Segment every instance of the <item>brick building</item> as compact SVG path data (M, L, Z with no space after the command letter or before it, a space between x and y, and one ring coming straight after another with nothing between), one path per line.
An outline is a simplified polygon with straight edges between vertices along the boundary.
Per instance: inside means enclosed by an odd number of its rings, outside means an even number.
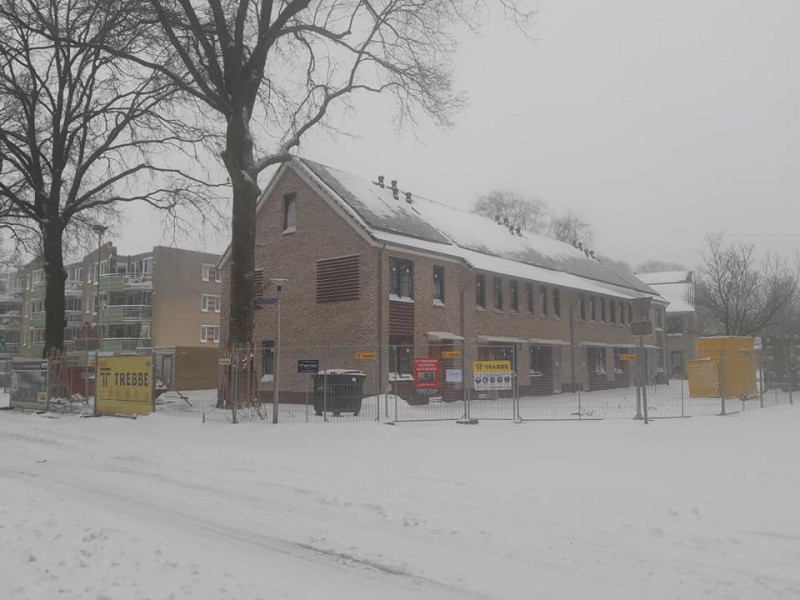
M664 272L644 273L637 275L669 303L666 309L665 339L667 370L671 377L682 378L686 377L686 361L697 358L697 344L698 332L696 311L694 305L694 288L693 273L689 271L666 271Z
M414 357L439 357L445 366L462 366L465 381L470 382L472 360L512 359L521 394L550 394L577 388L600 389L630 385L629 363L620 359L639 342L628 333L636 299L652 297L649 317L663 325L665 302L658 294L617 263L586 249L510 228L487 218L400 190L395 182L369 181L305 159L295 159L281 166L260 199L256 219L256 278L265 282L264 295L281 297L281 398L288 402L309 384L293 370L294 358L312 358L313 348L340 348L340 355L325 366L355 368L352 348L377 348L375 367L367 373L383 391L388 383L409 380ZM254 339L260 348L258 359L264 393L272 390L277 322L274 305L256 311ZM653 335L646 339L652 371L663 370L663 336ZM227 341L227 293L222 293L222 343ZM290 278L279 293L269 282L274 277ZM228 252L219 263L223 273L228 267ZM452 365L444 357L461 355ZM414 394L410 382L402 393Z

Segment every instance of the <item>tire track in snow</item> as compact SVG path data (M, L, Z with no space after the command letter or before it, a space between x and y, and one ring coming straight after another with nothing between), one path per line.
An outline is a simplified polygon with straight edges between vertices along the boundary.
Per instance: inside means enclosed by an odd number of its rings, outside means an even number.
M19 469L14 472L0 470L0 476L12 479L22 476L39 487L52 489L108 510L110 504L97 501L102 498L109 501L116 507L127 506L131 511L124 511L125 515L162 527L180 524L184 530L194 535L203 532L307 562L317 566L321 563L326 567L370 576L380 584L395 583L426 598L469 600L490 600L497 597L475 592L413 573L403 568L331 548L325 548L261 533L251 532L187 515L165 505L134 498L96 485L94 481L80 477L79 473L68 478L54 477L51 470L46 477L33 472ZM156 514L164 518L159 519L153 518Z

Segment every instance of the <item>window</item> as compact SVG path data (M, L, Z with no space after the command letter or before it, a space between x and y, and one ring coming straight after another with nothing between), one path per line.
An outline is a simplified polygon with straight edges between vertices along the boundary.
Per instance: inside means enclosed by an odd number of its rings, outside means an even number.
M542 346L531 345L529 350L530 352L530 374L534 376L540 376L544 375L544 350Z
M274 377L274 369L275 349L273 340L262 340L261 345L261 370L262 380L269 381Z
M519 308L519 301L518 280L512 280L509 282L510 292L510 308L514 313L518 312Z
M539 289L540 311L541 315L545 317L548 316L548 291L546 286L540 286Z
M633 309L632 304L629 303L627 306L628 316L628 321L629 323L633 322Z
M485 308L486 304L485 299L485 276L482 274L477 274L476 277L475 291L476 293L476 307Z
M296 193L293 192L288 194L284 195L283 218L283 233L288 233L296 231Z
M201 310L204 312L215 312L219 313L221 305L221 297L217 295L211 295L203 294L201 301Z
M405 376L410 377L413 375L413 370L414 348L413 341L398 338L390 340L389 357L389 371L399 377Z
M434 304L443 305L445 300L444 289L444 266L433 266L433 296Z
M552 293L553 313L556 318L561 318L560 288L554 288Z
M493 298L494 302L493 305L495 310L503 310L502 283L502 278L498 277L493 277Z
M610 322L615 325L617 321L617 312L616 301L613 299L609 299L609 310Z
M219 283L221 280L219 271L215 265L207 264L202 264L202 280L207 282L211 281Z
M580 317L581 321L586 321L586 305L585 296L581 295L579 300L580 312Z
M654 308L655 324L655 329L663 329L663 312L661 308Z
M413 298L413 264L411 261L395 258L390 258L390 294L398 297Z
M211 342L214 343L219 343L219 334L220 330L219 326L211 325L201 325L201 330L200 341L203 343Z
M598 348L594 350L594 369L595 373L601 375L606 374L606 352L605 348Z
M626 316L625 307L624 303L620 302L619 305L619 321L621 325L624 325L626 321Z
M532 283L525 283L526 295L526 301L527 311L529 315L534 315L534 289Z
M596 306L596 299L594 295L590 296L590 313L591 321L595 321L597 317Z
M621 374L623 371L623 362L621 358L623 351L622 349L614 349L614 369L616 374Z
M601 322L605 323L606 321L606 299L601 297L600 302L600 312Z
M667 334L679 334L683 333L683 323L681 317L667 317Z

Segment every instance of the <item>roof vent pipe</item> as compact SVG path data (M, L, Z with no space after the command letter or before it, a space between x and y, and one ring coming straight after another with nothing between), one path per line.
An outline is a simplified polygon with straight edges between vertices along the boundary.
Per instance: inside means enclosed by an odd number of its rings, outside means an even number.
M377 185L382 188L385 188L385 178L383 175L379 175L378 178Z
M412 193L410 192L405 192L405 197L406 201L408 204L412 204Z
M391 180L391 188L393 195L395 199L398 199L399 195L399 190L397 184L397 180Z

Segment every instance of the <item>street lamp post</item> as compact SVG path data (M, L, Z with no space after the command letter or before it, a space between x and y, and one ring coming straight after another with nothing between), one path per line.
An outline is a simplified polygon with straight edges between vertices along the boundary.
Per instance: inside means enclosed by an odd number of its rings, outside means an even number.
M274 277L269 280L276 285L277 323L275 350L275 371L273 379L273 424L278 424L279 395L280 352L281 320L281 301L280 294L283 288L291 279L283 277Z
M99 367L99 351L102 338L101 327L100 294L100 256L102 244L102 238L108 227L99 224L92 226L92 231L98 235L98 244L96 262L97 266L96 281L96 292L95 309L96 313L95 324L97 331L97 345L95 353L95 383L94 396L95 397L94 408L95 414L97 410L97 390Z

